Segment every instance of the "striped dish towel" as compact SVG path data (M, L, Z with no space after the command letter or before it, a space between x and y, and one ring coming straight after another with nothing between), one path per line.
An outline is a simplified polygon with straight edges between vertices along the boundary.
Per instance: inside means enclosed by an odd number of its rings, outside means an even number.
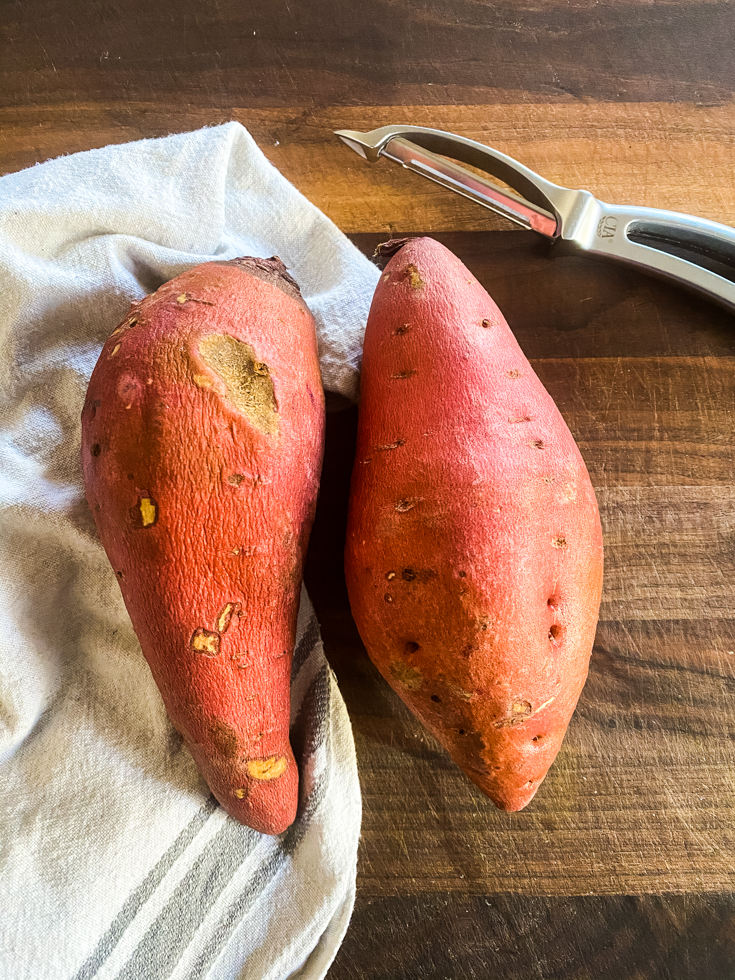
M195 263L241 255L281 255L317 319L321 368L326 388L354 397L364 325L378 271L269 164L241 125L229 125L60 158L0 180L0 717L0 977L19 980L268 980L324 977L344 935L352 911L361 808L353 742L346 710L326 660L312 606L303 589L292 678L292 742L302 778L299 814L291 829L276 839L236 824L216 803L170 723L137 642L84 498L79 461L80 416L86 385L102 344L132 302Z

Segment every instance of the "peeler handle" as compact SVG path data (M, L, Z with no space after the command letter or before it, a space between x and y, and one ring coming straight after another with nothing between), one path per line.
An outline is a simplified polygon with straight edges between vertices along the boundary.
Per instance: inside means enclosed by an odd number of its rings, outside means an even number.
M560 240L589 255L618 260L666 278L706 295L731 311L735 311L735 229L713 221L665 210L608 205L590 196L576 221L567 222Z

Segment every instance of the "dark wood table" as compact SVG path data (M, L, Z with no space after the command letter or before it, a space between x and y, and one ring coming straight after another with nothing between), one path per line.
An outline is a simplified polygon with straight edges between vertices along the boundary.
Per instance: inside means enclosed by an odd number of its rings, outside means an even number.
M341 555L356 419L354 408L331 412L321 500L306 577L322 623L326 648L352 718L365 802L353 924L330 972L331 980L510 978L514 980L730 980L735 972L735 320L708 303L631 271L578 258L554 258L534 233L512 232L490 214L387 164L370 168L338 144L330 131L402 122L434 126L477 138L515 156L554 181L591 190L605 200L676 209L735 224L735 4L730 0L572 0L373 2L286 0L256 6L239 0L160 0L155 4L101 0L15 0L0 11L0 171L9 172L59 154L236 119L248 127L272 162L366 252L396 233L432 233L457 253L492 293L577 439L598 494L606 545L606 581L590 676L557 762L533 802L520 814L501 814L470 784L376 674L359 641L345 595Z

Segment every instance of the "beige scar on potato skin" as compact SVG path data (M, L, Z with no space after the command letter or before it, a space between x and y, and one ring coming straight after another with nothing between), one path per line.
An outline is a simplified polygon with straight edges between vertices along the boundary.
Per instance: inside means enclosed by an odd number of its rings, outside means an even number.
M226 387L226 396L248 419L259 431L272 436L277 434L279 427L279 416L273 382L268 365L258 359L254 350L250 345L227 334L212 334L199 340L199 355L207 366L222 379Z
M270 781L278 778L284 774L288 767L288 759L284 756L273 756L265 759L254 759L247 762L246 766L248 774L251 778L260 781ZM241 799L245 798L248 792L247 788L236 789L234 794L237 798Z

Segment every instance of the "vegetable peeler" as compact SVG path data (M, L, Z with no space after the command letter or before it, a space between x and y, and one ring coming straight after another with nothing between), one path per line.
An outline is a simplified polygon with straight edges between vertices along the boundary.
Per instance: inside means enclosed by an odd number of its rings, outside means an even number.
M735 229L720 223L667 210L611 205L600 201L587 191L571 189L554 184L505 154L467 138L430 128L392 125L365 132L339 130L334 133L368 162L377 162L380 157L387 158L551 240L557 251L582 253L599 258L619 261L686 286L735 312ZM502 186L461 166L461 162L509 186Z

